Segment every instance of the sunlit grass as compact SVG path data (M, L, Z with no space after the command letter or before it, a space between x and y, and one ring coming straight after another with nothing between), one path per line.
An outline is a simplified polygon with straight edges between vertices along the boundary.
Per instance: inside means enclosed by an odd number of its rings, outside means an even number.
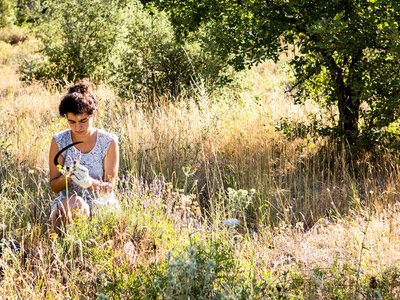
M227 298L271 299L296 297L311 299L336 297L346 299L378 294L390 299L398 298L400 266L397 258L400 250L398 227L399 212L397 204L400 188L400 172L397 158L383 152L379 158L366 153L353 162L345 156L341 146L315 136L311 130L307 136L288 139L275 128L281 119L308 122L307 114L320 109L309 102L306 106L295 106L284 91L288 78L283 65L268 62L243 75L241 91L221 90L211 95L202 90L195 96L172 101L162 100L159 106L151 108L131 100L117 98L115 90L106 85L93 86L101 106L96 125L119 136L121 164L117 191L123 210L94 216L91 220L82 220L67 227L63 239L51 232L48 218L53 195L48 186L48 150L52 134L68 128L66 122L57 116L57 106L67 87L59 89L39 84L24 86L15 73L15 66L8 64L2 67L0 74L0 224L3 244L0 259L3 275L0 286L1 298L95 298L99 296L145 298L187 299L187 295L219 296ZM15 239L21 249L16 251L9 243ZM226 219L241 223L230 226Z

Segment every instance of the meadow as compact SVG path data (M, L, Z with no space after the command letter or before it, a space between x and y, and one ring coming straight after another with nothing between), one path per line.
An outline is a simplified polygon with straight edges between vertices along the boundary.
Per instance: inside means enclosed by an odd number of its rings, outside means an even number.
M201 81L195 84L195 93L175 99L161 96L152 108L135 99L120 99L112 87L103 84L94 85L94 91L102 106L96 125L118 135L121 159L117 194L122 206L121 211L100 211L89 220L80 220L68 226L63 237L58 236L51 230L49 220L50 204L54 196L48 184L48 151L52 135L68 127L67 123L57 115L58 103L67 87L39 84L25 85L18 79L17 64L37 46L36 41L28 38L13 46L0 40L0 224L2 241L0 263L1 268L0 297L6 299L303 299L398 299L400 295L400 244L399 213L400 172L397 155L387 152L374 153L362 152L350 160L343 150L345 146L315 135L308 115L323 116L330 113L310 102L303 106L295 105L285 90L289 77L285 68L285 57L278 63L266 62L242 74L237 80L237 88L207 92ZM309 126L306 136L297 133L300 121Z

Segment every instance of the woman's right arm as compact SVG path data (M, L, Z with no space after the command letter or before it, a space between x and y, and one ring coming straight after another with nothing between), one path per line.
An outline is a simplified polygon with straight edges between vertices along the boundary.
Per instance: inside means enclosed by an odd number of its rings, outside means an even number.
M49 162L50 182L50 186L52 191L57 193L65 189L66 187L66 177L60 173L59 169L54 164L54 158L57 153L58 153L59 149L54 137L53 137L50 148L49 157ZM65 158L61 155L59 159L63 164L64 159ZM71 182L71 178L69 175L67 178L67 182Z

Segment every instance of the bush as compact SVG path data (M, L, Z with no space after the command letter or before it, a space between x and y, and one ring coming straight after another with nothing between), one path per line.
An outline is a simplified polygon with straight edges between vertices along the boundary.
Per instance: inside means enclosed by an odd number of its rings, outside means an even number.
M204 245L195 240L192 245L188 247L180 254L176 255L168 254L164 262L158 263L153 263L146 267L142 266L137 272L131 271L128 278L122 276L122 272L115 272L110 278L106 278L99 292L108 296L118 299L119 295L129 296L136 299L249 299L250 295L257 299L253 293L262 293L262 291L257 289L252 292L249 284L250 280L243 275L238 267L237 262L234 258L233 250L221 241L214 241L209 245Z
M112 82L117 88L121 96L129 98L133 94L144 96L146 100L161 95L177 96L183 89L191 86L194 82L209 81L214 83L229 79L232 74L227 68L226 62L213 54L202 41L205 32L192 37L183 45L179 44L175 37L169 19L164 13L144 8L140 1L130 1L126 5L115 1L70 0L66 2L55 0L50 5L40 27L41 39L44 45L39 59L27 61L20 67L21 79L27 82L34 81L54 81L63 84L85 77L95 81Z
M131 4L126 13L125 19L127 23L126 35L122 44L118 49L118 59L119 63L114 69L114 82L119 88L121 95L128 96L134 93L144 95L146 99L153 99L155 95L167 95L178 96L183 89L204 80L216 83L224 77L228 77L232 74L222 74L227 68L226 62L221 61L217 56L211 54L203 43L201 34L188 39L183 45L179 44L175 37L172 26L166 14L155 10L144 9L140 2Z
M0 0L0 28L4 27L8 25L12 24L13 14L12 0Z
M43 12L44 7L43 0L16 0L16 9L15 11L16 23L20 25L28 23L35 23L39 21L40 20L40 16Z
M40 29L43 34L41 36L44 46L41 51L43 55L41 60L27 62L21 67L22 79L26 81L33 80L47 81L51 80L63 83L74 81L86 77L93 79L102 79L109 64L109 59L120 29L120 6L116 1L108 0L85 0L81 1L75 0L64 1L60 0L55 0L50 3Z

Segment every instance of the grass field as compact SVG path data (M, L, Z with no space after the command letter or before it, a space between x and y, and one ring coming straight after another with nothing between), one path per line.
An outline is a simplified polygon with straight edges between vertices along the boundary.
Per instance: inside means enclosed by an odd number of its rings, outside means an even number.
M101 112L95 125L119 135L121 163L117 193L123 208L117 212L100 212L89 220L80 220L67 228L63 239L51 232L49 220L50 204L54 196L48 185L48 151L52 135L67 128L67 123L57 115L58 102L67 89L37 84L26 86L17 78L17 64L36 45L34 40L28 39L13 46L0 41L0 86L0 224L2 239L0 297L6 299L211 299L398 299L400 295L400 253L399 211L400 173L397 157L386 152L377 156L362 152L357 159L350 160L344 155L340 145L314 136L312 128L306 137L295 137L296 121L307 122L309 113L317 115L323 111L311 103L301 106L294 105L284 90L289 79L284 67L284 59L278 64L267 62L242 75L237 90L220 90L212 95L200 87L195 96L175 100L162 97L158 106L151 109L131 99L118 99L111 86L95 85L94 90L101 104ZM284 124L287 135L276 129ZM229 225L231 219L240 220L238 225Z

